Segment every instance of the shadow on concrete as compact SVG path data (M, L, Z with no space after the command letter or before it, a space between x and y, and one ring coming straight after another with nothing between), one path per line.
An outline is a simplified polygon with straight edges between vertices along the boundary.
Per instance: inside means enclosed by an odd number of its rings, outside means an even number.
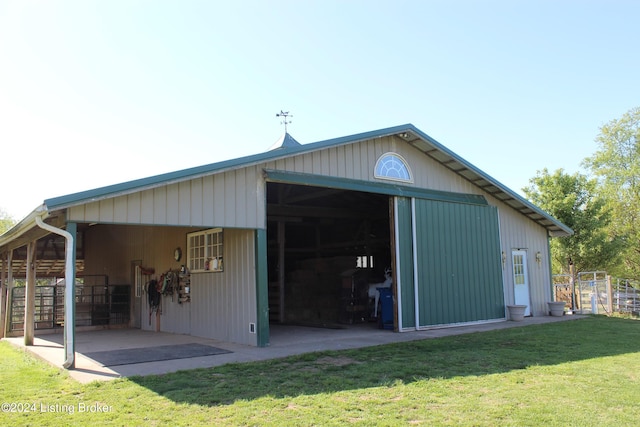
M389 344L353 350L315 352L260 362L234 363L219 367L178 372L144 377L134 376L130 380L176 402L212 406L231 404L240 400L252 400L267 396L282 398L384 386L400 383L405 384L434 378L445 379L461 376L479 376L504 373L540 365L553 365L595 358L640 352L640 321L600 317L590 317L576 321L541 324L423 340Z

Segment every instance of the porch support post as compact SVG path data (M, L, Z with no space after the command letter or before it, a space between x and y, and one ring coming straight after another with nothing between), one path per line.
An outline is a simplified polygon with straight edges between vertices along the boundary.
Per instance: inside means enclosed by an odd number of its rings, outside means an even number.
M35 262L37 241L28 242L27 251L26 282L25 297L24 331L24 346L32 346L34 341L35 317L35 293L36 285Z
M12 259L13 253L13 249L9 249L7 256L7 268L6 285L3 280L3 285L6 290L6 300L4 303L2 336L6 336L10 329L11 325L10 315L11 311L12 296L13 282Z
M3 253L0 262L0 339L5 337L5 312L7 296L6 275L7 263Z
M266 229L256 229L255 234L255 243L256 303L257 310L256 315L256 324L257 341L256 343L258 347L265 347L269 345L269 312L268 289L267 254L267 236Z

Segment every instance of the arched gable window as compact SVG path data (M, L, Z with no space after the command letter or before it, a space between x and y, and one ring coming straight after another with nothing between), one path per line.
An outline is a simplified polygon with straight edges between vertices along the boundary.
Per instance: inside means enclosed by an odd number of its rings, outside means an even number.
M388 152L379 157L376 163L374 173L374 178L408 182L413 182L411 171L406 161L399 155L395 153Z

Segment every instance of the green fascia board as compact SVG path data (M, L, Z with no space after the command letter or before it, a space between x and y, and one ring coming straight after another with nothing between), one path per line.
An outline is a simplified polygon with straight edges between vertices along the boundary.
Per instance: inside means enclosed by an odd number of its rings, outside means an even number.
M340 189L373 193L386 194L391 196L408 197L414 197L424 199L479 205L488 205L487 200L481 195L466 194L416 188L395 184L348 179L329 176L324 176L294 172L290 172L274 170L264 170L267 181Z

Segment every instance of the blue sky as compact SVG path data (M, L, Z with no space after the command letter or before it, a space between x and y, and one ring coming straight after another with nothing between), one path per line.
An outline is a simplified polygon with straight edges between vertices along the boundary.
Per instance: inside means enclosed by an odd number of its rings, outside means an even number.
M284 109L293 115L288 131L302 144L408 123L414 125L512 189L520 191L539 170L563 168L569 172L583 171L579 163L597 149L594 140L603 124L640 105L640 1L373 1L189 1L22 1L0 0L0 139L3 183L0 187L0 209L20 220L47 198L265 151L283 134L283 126L275 114Z

